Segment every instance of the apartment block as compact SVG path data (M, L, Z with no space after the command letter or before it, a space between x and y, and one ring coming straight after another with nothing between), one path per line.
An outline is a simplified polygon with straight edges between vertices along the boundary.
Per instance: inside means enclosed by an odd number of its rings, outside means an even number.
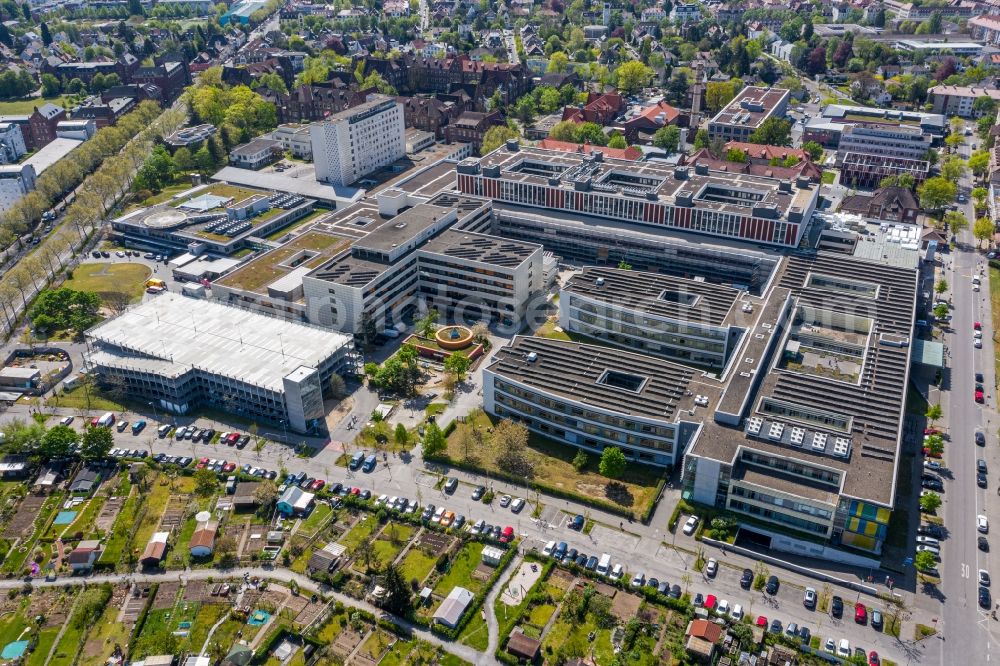
M747 86L709 122L708 130L711 138L720 138L725 141L745 141L768 119L774 117L782 118L786 113L790 92L784 89Z
M405 157L405 127L403 106L394 99L381 95L372 95L365 103L334 115L321 122L311 125L312 150L317 180L336 185L351 185L368 174Z

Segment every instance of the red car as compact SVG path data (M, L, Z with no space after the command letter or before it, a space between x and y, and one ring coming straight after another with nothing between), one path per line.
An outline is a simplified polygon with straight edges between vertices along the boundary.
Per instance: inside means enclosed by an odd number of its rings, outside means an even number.
M860 603L856 603L855 608L855 622L859 624L867 624L867 610L864 604Z
M869 654L868 660L869 666L880 666L881 662L878 653L872 650Z
M976 390L974 396L975 402L980 404L984 404L984 393L980 390Z
M226 462L223 466L222 470L224 473L228 473L234 471L237 465L233 462Z
M503 530L499 539L501 543L509 543L513 540L514 534L514 529L510 526L506 526Z
M311 485L311 490L316 491L322 490L325 486L325 480L317 479Z
M705 599L704 604L704 608L710 611L714 609L717 604L717 600L715 596L709 593Z
M756 618L756 626L766 629L768 626L768 620L765 616L761 615Z
M209 461L209 458L205 457L200 459L196 466L196 469L204 469L207 465Z
M227 439L227 445L232 446L240 439L239 433L235 432L231 432Z
M982 330L982 324L979 322L974 322L974 330Z
M925 428L924 431L924 435L926 436L931 435L935 435L942 434L940 430L936 428Z
M352 487L350 491L352 495L357 496L361 495L361 489L358 487Z

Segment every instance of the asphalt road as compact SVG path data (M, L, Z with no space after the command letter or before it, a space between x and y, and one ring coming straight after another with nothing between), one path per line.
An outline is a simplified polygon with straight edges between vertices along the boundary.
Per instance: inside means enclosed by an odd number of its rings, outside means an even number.
M942 543L941 584L938 598L947 644L965 646L984 657L979 663L987 663L1000 656L1000 624L978 605L977 571L984 568L994 575L1000 574L1000 541L990 534L991 552L985 553L977 549L976 515L986 514L994 532L1000 528L1000 499L996 492L1000 487L1000 455L997 444L995 375L988 274L984 275L981 291L973 292L971 280L985 261L968 229L959 234L958 250L953 253L948 272L953 312L953 332L944 339L950 352L947 388L943 398L950 442L946 444L945 458L952 480L947 481L943 514L948 538ZM976 458L985 458L990 471L986 490L976 487ZM983 372L987 403L978 406L973 400L975 372ZM973 324L977 321L983 323L985 332L983 349L973 347ZM986 434L986 448L976 447L973 437L978 429ZM960 209L972 220L971 203ZM972 187L967 176L962 183L966 192ZM998 591L994 589L991 594L995 604Z

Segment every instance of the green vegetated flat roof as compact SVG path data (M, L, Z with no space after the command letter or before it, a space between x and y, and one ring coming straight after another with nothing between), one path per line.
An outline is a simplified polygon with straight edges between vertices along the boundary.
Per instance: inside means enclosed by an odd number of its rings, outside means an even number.
M305 233L294 240L252 260L242 267L218 281L220 285L250 291L256 291L287 274L294 268L305 267L314 269L349 246L351 241L341 236L313 230ZM318 253L295 267L281 265L297 253L306 250Z
M177 207L190 200L205 195L212 195L223 197L232 198L234 204L248 197L259 194L267 194L267 192L260 190L255 190L227 184L228 183L215 183L207 187L177 200L172 203L172 207Z
M844 120L856 122L880 122L888 124L899 124L913 126L919 126L919 120L906 118L902 119L897 118L887 119L878 114L866 114L850 113L843 116Z

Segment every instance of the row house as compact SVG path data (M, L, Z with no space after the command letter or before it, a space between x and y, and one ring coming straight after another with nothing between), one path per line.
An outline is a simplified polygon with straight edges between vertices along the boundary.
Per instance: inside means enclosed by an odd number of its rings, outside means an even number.
M312 85L303 85L286 94L265 89L258 91L265 100L275 105L278 123L306 123L316 121L364 103L367 95L372 90L354 91L344 88L330 88Z

